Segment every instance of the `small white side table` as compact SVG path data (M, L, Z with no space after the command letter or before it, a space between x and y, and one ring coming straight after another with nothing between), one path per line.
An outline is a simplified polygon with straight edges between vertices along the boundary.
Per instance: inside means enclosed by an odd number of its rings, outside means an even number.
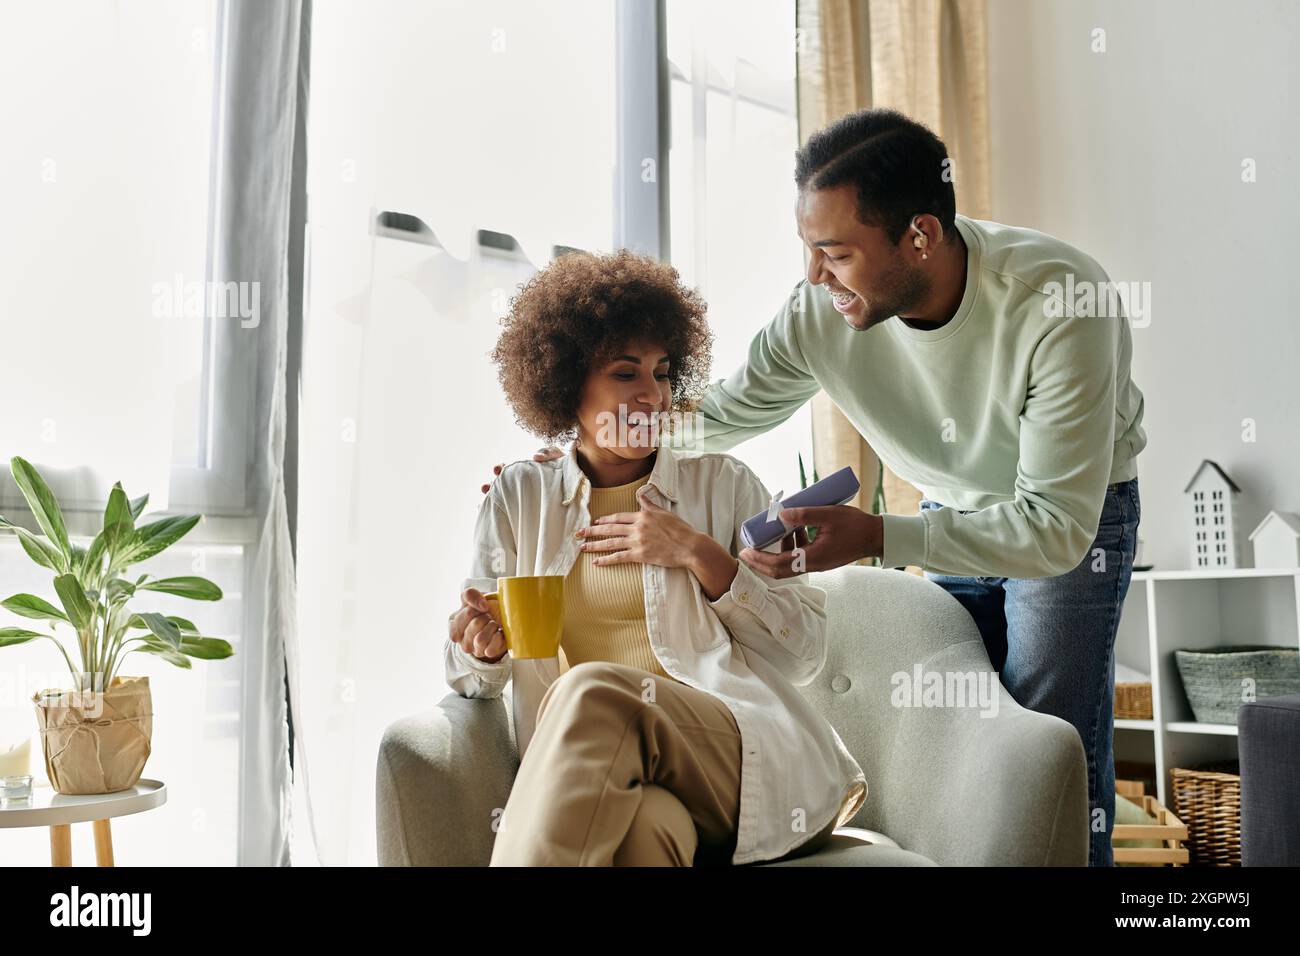
M96 849L96 864L102 867L114 865L110 819L156 808L166 802L166 784L157 780L140 778L134 786L124 790L102 794L75 795L58 793L46 782L38 786L35 780L30 798L0 806L0 828L46 826L50 827L51 864L57 867L71 866L71 827L73 823L92 822Z

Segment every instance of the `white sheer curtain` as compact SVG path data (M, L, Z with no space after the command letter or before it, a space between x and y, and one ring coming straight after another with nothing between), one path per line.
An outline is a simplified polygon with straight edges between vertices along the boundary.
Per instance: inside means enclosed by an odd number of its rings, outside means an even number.
M600 0L556 5L429 2L332 3L315 7L312 52L313 99L310 126L310 298L304 348L299 567L302 647L301 720L295 719L297 756L308 764L308 785L295 788L296 819L311 810L314 834L295 828L295 861L374 865L375 766L382 731L393 720L432 706L448 692L440 663L446 617L455 607L483 482L493 463L527 456L538 444L512 422L487 355L515 287L551 258L553 245L607 250L612 236L614 155L613 4ZM383 210L423 219L443 247L372 234L372 225ZM503 255L479 229L510 234L520 248Z
M241 813L241 865L289 865L290 856L292 789L286 686L296 706L299 668L295 574L287 480L286 442L293 425L288 412L297 384L291 376L290 331L302 321L290 303L301 301L293 290L302 286L303 268L293 257L305 225L301 194L295 204L294 191L305 171L306 72L300 54L307 37L308 4L293 0L266 4L250 0L226 0L227 56L221 82L214 272L217 282L256 283L263 306L258 322L219 325L214 376L250 399L251 413L246 420L249 453L246 506L257 528L256 548L249 551L247 620L260 639L247 644L242 698Z
M314 833L295 829L295 862L313 856L328 865L375 863L375 760L385 726L433 705L447 693L440 661L446 617L454 608L481 493L492 464L527 457L538 442L514 426L487 355L516 284L551 258L554 245L607 251L614 235L616 155L616 4L603 0L543 4L386 1L321 3L314 11L309 149L311 277L304 350L299 585L303 649L298 754L309 766L309 784L295 788L295 818L311 813ZM801 258L793 220L794 82L794 0L669 5L668 42L673 63L672 260L711 299L717 376L729 372L800 276ZM740 450L774 490L798 488L797 451L810 463L807 413ZM418 217L433 234L415 243L373 232L384 210ZM518 254L501 256L476 239L481 228L517 238Z
M803 273L803 258L794 218L794 153L798 145L795 69L795 0L667 0L667 51L670 67L671 128L670 175L671 259L686 283L699 289L709 305L709 320L714 333L713 378L726 376L744 360L754 333L773 317ZM799 488L799 454L812 478L810 407L804 406L783 424L733 449L773 490L791 494Z
M6 10L0 57L6 149L0 152L0 196L7 219L0 235L0 305L8 360L0 384L0 512L20 523L32 523L8 474L8 458L20 454L41 469L62 502L73 538L84 545L100 527L107 490L119 479L132 497L150 493L149 513L201 513L205 519L181 542L137 569L159 576L197 574L216 580L226 596L213 606L161 595L137 606L192 618L208 634L230 640L236 656L180 670L154 656L132 654L123 673L149 675L154 707L153 750L144 774L167 782L166 806L114 822L119 863L173 865L287 863L290 786L284 656L295 614L284 475L289 279L290 191L299 84L297 52L302 21L299 3L256 4L240 0L142 0L128 4L91 0L31 5ZM0 650L0 749L34 732L33 692L69 684L62 660L47 641ZM49 574L29 561L11 534L0 536L0 589L54 597ZM4 831L4 859L38 865L48 860L48 834L33 829ZM90 827L74 828L74 860L93 860ZM224 310L209 291L235 282L234 310ZM37 737L33 770L43 775Z

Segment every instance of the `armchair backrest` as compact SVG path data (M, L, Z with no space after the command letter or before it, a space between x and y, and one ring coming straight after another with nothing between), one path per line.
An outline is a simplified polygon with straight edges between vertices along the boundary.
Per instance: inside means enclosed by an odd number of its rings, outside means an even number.
M813 682L800 689L833 726L864 770L868 786L868 801L849 825L880 831L940 864L1086 862L1086 762L1076 730L1062 719L1022 709L996 678L975 622L955 598L927 579L899 571L853 565L810 575L811 582L827 591L829 642L826 666ZM1056 830L1056 817L1079 821Z

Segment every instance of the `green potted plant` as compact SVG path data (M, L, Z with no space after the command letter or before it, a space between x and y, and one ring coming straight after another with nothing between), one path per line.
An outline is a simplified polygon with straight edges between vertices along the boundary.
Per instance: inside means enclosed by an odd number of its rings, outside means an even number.
M216 584L202 577L189 576L152 579L145 573L130 581L123 575L130 566L157 555L189 532L200 521L197 515L168 516L136 525L149 496L129 500L119 481L110 492L101 529L87 548L70 542L59 503L39 473L27 460L14 456L10 470L43 534L34 533L0 516L0 529L15 533L25 553L38 564L54 572L53 587L59 606L33 594L15 594L0 604L21 617L46 622L50 633L17 627L0 627L0 648L47 638L62 654L71 674L72 690L46 689L34 695L47 772L53 787L60 793L103 793L129 788L138 780L151 750L152 711L148 677L120 677L118 671L125 656L136 651L156 655L181 668L191 668L191 659L221 660L234 654L228 641L202 635L191 620L127 607L148 591L214 602L223 596ZM76 635L75 657L70 655L55 631L64 624Z

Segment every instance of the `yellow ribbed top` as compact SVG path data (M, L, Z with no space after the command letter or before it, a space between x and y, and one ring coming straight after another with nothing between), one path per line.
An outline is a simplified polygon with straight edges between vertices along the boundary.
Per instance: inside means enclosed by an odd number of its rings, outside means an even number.
M644 598L643 564L633 561L597 566L591 564L595 557L611 552L580 552L565 580L564 591L564 624L561 651L561 672L575 664L588 661L610 661L632 665L664 678L673 679L662 667L651 648L646 625ZM635 492L650 479L649 474L624 485L602 488L592 487L589 505L591 519L619 512L634 512L640 509Z

